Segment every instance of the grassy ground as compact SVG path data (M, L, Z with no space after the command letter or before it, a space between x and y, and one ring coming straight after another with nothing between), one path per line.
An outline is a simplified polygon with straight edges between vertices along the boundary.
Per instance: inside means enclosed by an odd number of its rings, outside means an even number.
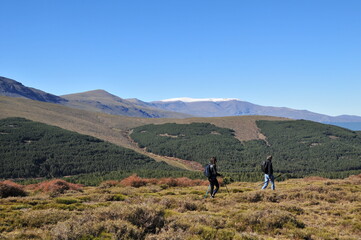
M45 188L27 187L28 196L0 198L0 239L158 239L300 239L361 239L361 174L342 180L333 180L318 178L295 179L276 183L276 191L260 189L259 183L250 183L238 182L227 185L228 190L223 186L214 199L204 197L207 186L201 185L186 187L173 186L168 182L155 184L148 180L147 185L134 187L121 185L115 181L109 181L97 187L70 188L74 190L46 192Z

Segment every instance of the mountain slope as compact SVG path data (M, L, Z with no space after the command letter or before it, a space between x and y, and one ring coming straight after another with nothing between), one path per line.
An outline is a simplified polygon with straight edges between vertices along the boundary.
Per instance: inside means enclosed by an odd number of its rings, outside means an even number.
M5 77L0 77L0 96L17 97L39 101L59 104L75 108L91 111L108 113L108 114L129 116L133 117L156 118L182 118L191 117L190 115L181 113L167 111L156 108L149 105L132 102L113 95L103 90L98 90L81 93L66 95L62 97L56 96L31 87L27 87L16 81Z
M113 143L117 145L132 149L140 153L148 156L158 161L164 161L174 166L191 170L195 169L190 163L148 153L141 149L129 139L128 135L131 130L136 127L148 124L176 123L187 124L194 122L206 122L211 123L219 127L225 127L233 129L237 138L242 141L246 141L254 139L264 139L264 137L260 132L256 124L256 120L287 120L283 118L279 118L263 116L244 116L216 118L198 118L176 119L154 118L138 118L112 115L96 112L86 111L67 107L57 104L46 103L27 99L7 97L0 96L0 119L11 117L21 117L59 127L72 131L91 136Z
M155 118L185 118L191 115L174 112L163 110L135 102L132 102L121 98L111 94L103 90L96 90L80 93L72 94L60 96L68 101L62 105L90 111L102 112L115 115L121 115L134 117Z
M0 96L2 96L17 97L30 99L45 102L58 103L62 103L66 102L66 100L62 98L42 91L37 89L33 88L26 87L20 83L14 80L8 78L2 77L0 77Z
M176 99L174 100L168 100L151 102L151 105L158 108L166 110L180 112L197 116L206 117L238 116L247 115L261 115L281 117L296 119L302 119L326 123L349 122L361 122L361 117L357 116L344 115L333 117L304 110L297 110L284 107L276 107L262 106L247 102L233 99L226 101L212 101L199 99L199 100L192 101L181 99Z
M203 165L207 163L210 157L215 156L219 159L219 166L222 171L239 173L244 172L256 174L260 172L260 163L271 153L274 157L274 164L277 172L288 173L294 176L301 177L311 174L322 174L329 177L353 174L357 171L361 173L361 163L359 157L361 153L361 132L355 132L338 127L304 120L290 121L264 121L257 121L257 125L266 138L262 140L257 140L241 142L234 137L234 132L230 129L217 127L208 123L176 124L172 123L157 125L146 125L135 128L131 136L140 146L151 152L161 155L172 156L188 160L199 162Z
M83 135L56 127L20 118L8 118L0 120L0 178L59 177L70 175L76 175L86 173L118 171L132 172L136 172L140 170L163 171L171 171L180 170L161 162L157 162L150 158L135 152L135 151L118 146L87 135Z

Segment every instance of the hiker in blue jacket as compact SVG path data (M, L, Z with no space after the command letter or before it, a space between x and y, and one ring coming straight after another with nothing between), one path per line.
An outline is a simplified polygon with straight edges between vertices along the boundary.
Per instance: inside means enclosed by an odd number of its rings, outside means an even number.
M271 182L271 186L272 190L275 190L274 176L273 173L272 159L272 155L268 156L266 161L265 162L264 168L265 178L265 182L262 188L262 189L266 189L269 183L270 182Z
M210 175L208 178L208 179L210 183L210 188L211 198L214 198L216 193L218 192L219 188L219 184L217 178L217 176L223 176L217 172L217 168L216 165L217 161L216 157L211 157L209 167ZM214 188L215 186L215 190Z

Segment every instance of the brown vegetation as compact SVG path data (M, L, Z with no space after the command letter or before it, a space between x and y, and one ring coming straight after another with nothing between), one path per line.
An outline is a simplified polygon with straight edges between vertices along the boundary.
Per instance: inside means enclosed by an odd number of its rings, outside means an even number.
M188 179L143 179L133 175L123 181L106 181L98 187L84 187L82 191L65 191L56 197L29 189L29 196L4 198L0 199L0 239L142 239L146 240L207 239L309 239L319 240L324 239L357 240L361 234L361 189L359 183L361 175L356 175L343 180L317 179L294 179L276 183L277 191L260 190L259 183L236 182L228 185L229 193L223 187L214 199L203 197L208 186L195 184ZM139 187L138 182L146 183Z
M179 178L162 178L158 179L154 178L142 178L136 175L132 175L118 182L114 181L106 181L100 184L102 187L109 186L114 186L119 185L123 186L140 187L148 185L164 185L168 187L180 187L201 186L201 185L205 186L209 184L209 182L207 181L196 179L190 179L185 177Z
M0 198L13 197L22 196L26 196L26 192L24 191L23 186L20 185L8 180L6 180L1 182L0 183Z
M70 190L77 191L81 191L82 187L81 185L77 184L70 183L64 180L60 179L53 179L53 180L41 182L42 183L28 185L26 188L27 189L36 191L40 191L54 195L62 194L67 191Z

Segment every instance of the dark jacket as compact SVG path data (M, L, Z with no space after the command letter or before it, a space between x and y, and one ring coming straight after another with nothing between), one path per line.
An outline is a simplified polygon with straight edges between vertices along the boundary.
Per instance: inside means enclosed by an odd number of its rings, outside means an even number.
M265 173L265 174L269 175L273 175L273 169L272 162L268 160L266 160Z
M211 176L208 178L216 178L218 176L222 176L217 172L217 168L216 165L212 164L210 164L210 170Z

